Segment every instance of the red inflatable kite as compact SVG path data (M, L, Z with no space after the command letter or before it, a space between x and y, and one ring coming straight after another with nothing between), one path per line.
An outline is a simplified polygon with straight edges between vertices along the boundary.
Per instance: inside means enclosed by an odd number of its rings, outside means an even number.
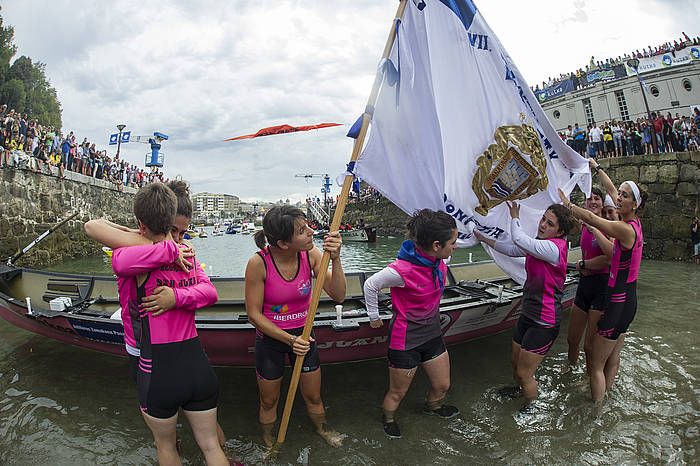
M258 137L294 132L305 131L329 127L340 126L342 124L334 123L321 123L316 125L300 126L296 127L284 124L284 125L273 126L264 128L253 134L246 135L225 139L225 141L231 141L245 139L250 139Z

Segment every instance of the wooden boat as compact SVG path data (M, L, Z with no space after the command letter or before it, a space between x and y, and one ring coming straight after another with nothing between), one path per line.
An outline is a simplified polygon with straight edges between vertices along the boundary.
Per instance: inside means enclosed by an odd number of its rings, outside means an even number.
M115 278L111 276L97 276L49 272L0 265L0 317L20 328L66 343L103 352L124 355L123 332ZM523 289L505 276L493 261L449 265L448 282L440 306L441 325L446 343L450 345L494 334L511 328L518 319ZM375 329L370 327L364 306L362 287L369 273L349 273L347 277L347 296L340 313L327 295L322 296L314 326L314 335L318 344L321 360L325 363L346 362L386 357L389 325ZM196 325L200 337L212 364L230 366L254 366L255 328L248 322L244 306L244 278L213 277L212 282L220 293L216 305L196 311ZM567 277L563 302L566 308L572 305L578 279L574 274ZM392 318L390 296L382 295L380 302L380 317L387 322ZM572 250L569 256L570 262L580 258L579 250ZM70 305L64 309L57 301L66 302L70 297Z

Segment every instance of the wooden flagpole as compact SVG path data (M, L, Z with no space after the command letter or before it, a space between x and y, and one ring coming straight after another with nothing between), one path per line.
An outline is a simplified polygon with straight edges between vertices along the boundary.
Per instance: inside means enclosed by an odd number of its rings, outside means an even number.
M326 274L330 261L330 254L324 251L319 269L322 273L316 279L314 283L311 301L302 335L303 339L308 340L310 336ZM361 151L379 90L383 77L382 71L378 69L365 111L362 116L362 125L358 136L354 144L350 160L352 162L357 160ZM284 443L292 409L298 385L304 358L297 357L294 366L278 435L276 445ZM353 179L353 175L346 175L331 224L330 231L337 231L343 216ZM396 35L396 21L402 18L408 0L401 0L399 5L382 56L382 60L389 57Z

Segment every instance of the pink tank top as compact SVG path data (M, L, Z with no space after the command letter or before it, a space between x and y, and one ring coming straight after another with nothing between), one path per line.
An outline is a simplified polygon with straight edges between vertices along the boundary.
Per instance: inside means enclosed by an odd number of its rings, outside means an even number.
M263 306L263 315L282 329L290 329L304 326L311 298L312 282L311 283L312 272L308 251L300 251L297 256L297 274L293 279L287 280L281 275L273 258L269 247L257 252L265 263L266 273Z
M568 246L566 238L549 238L557 247L559 251L559 262L556 266L527 254L525 264L527 279L524 287L521 310L522 315L537 324L548 327L558 326L561 319L561 300L563 293L567 267Z
M439 259L439 267L442 272L443 282L438 284L434 277L431 268L414 264L406 260L398 259L387 266L398 272L404 282L404 287L391 288L392 307L394 312L390 334L389 348L397 350L409 350L429 341L434 338L441 335L439 312L440 301L447 276L447 267L443 261ZM416 253L428 258L417 249Z
M612 288L616 288L624 284L636 282L637 280L642 258L643 244L643 235L641 221L637 218L626 222L631 225L635 232L635 241L632 249L624 250L617 239L614 240L609 279L608 286Z
M605 254L600 247L594 235L584 226L581 232L580 246L582 251L582 258L585 260L589 260ZM586 269L591 275L606 274L609 272L609 266L598 269Z

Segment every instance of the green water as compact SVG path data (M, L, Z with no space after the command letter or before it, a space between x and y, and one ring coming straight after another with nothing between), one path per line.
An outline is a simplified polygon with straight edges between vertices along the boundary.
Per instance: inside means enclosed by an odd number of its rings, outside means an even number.
M285 444L275 462L281 464L557 464L697 464L700 453L700 413L699 300L700 267L685 264L644 261L640 275L638 312L622 353L622 366L617 384L602 407L594 407L588 399L587 384L581 370L560 376L566 357L566 318L559 337L537 374L542 400L533 414L519 414L520 400L501 400L495 390L510 382L509 352L511 336L508 332L450 348L452 367L452 388L448 400L460 408L462 416L448 421L422 415L420 411L427 384L420 371L398 414L404 438L390 441L382 432L378 411L387 383L386 361L323 366L323 396L331 425L348 436L340 449L330 449L312 431L298 397ZM136 392L125 359L72 347L17 329L0 320L0 465L29 465L156 464L152 438L136 407ZM220 422L227 435L229 452L247 464L261 462L264 451L258 434L256 381L253 369L216 368L221 383ZM224 236L195 241L200 259L218 274L241 276L244 261L254 250L251 237ZM393 257L401 240L381 238L377 245L345 245L342 256L347 270L367 270L380 267ZM204 464L185 422L180 431L184 442L183 463ZM100 257L60 266L69 271L109 271L109 265ZM456 261L467 260L462 251Z

